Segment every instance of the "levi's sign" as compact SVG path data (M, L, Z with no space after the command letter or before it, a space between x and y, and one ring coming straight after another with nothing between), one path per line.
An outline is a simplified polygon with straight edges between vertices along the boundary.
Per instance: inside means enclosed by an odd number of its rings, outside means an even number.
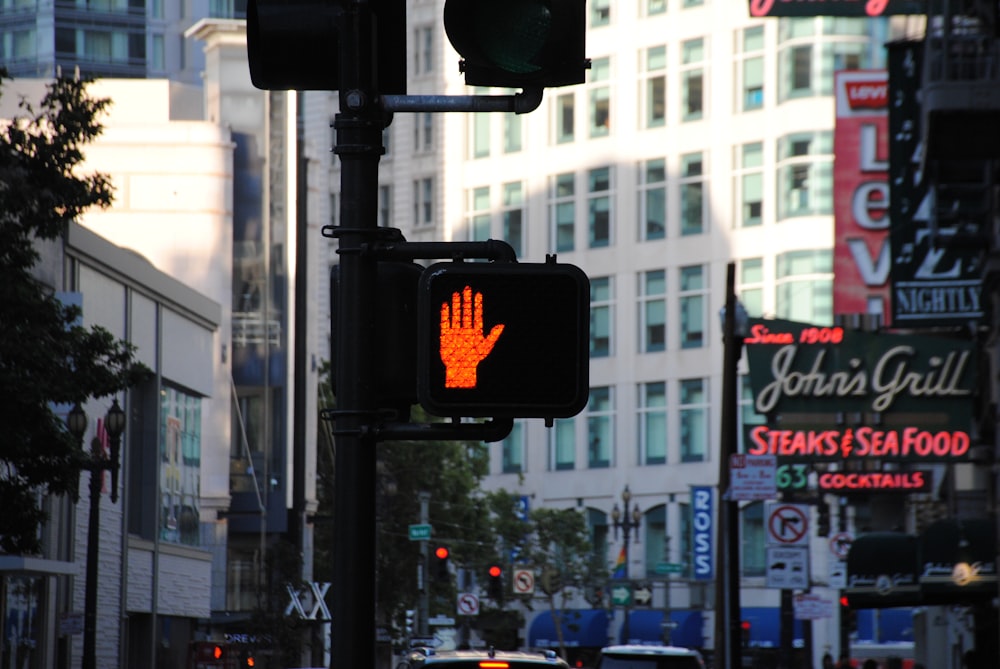
M917 425L932 424L968 428L976 380L975 346L969 341L939 337L860 332L837 327L820 327L787 321L752 319L750 336L746 340L755 411L760 414L863 412L886 413L918 412Z

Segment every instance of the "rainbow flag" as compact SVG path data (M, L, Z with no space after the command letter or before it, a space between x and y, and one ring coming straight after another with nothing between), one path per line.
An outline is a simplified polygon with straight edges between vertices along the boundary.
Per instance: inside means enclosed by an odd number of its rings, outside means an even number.
M612 571L611 578L616 579L624 579L626 576L626 555L624 546L623 546Z

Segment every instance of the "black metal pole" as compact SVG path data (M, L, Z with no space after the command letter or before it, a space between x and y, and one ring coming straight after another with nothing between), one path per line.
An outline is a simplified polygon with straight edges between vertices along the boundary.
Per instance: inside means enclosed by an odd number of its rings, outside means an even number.
M95 437L91 444L91 456L92 460L90 470L88 532L85 577L84 626L82 669L96 669L96 634L98 551L100 512L100 498L104 468L104 459L100 449L100 441Z
M623 533L624 545L624 556L625 560L624 569L624 577L627 583L629 579L629 561L630 551L629 547L630 531L630 525L628 504L626 504L624 511ZM630 631L630 605L626 603L624 614L623 628L622 629L623 643L629 643Z
M342 163L341 177L340 285L336 359L337 416L334 429L336 443L334 517L337 540L333 550L332 667L371 667L375 661L375 474L376 452L372 426L375 407L374 367L376 259L364 250L377 234L377 170L382 148L382 131L386 124L382 114L375 106L372 11L365 0L348 4L340 31L340 112L335 119L336 143L334 150Z

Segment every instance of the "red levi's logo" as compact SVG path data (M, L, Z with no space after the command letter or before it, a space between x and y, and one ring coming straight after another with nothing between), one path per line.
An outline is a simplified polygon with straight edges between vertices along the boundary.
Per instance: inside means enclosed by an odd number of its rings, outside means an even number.
M888 82L852 81L848 81L845 86L849 105L852 110L863 109L883 109L887 107L888 95Z

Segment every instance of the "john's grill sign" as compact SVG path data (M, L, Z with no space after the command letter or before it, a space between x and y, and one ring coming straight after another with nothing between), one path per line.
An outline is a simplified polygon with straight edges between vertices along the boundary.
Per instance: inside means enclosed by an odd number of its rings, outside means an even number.
M972 342L936 337L860 332L837 327L821 327L781 320L752 320L750 335L745 339L756 412L763 415L805 413L815 414L845 412L886 413L917 413L923 416L920 422L968 427L976 380L975 352Z

